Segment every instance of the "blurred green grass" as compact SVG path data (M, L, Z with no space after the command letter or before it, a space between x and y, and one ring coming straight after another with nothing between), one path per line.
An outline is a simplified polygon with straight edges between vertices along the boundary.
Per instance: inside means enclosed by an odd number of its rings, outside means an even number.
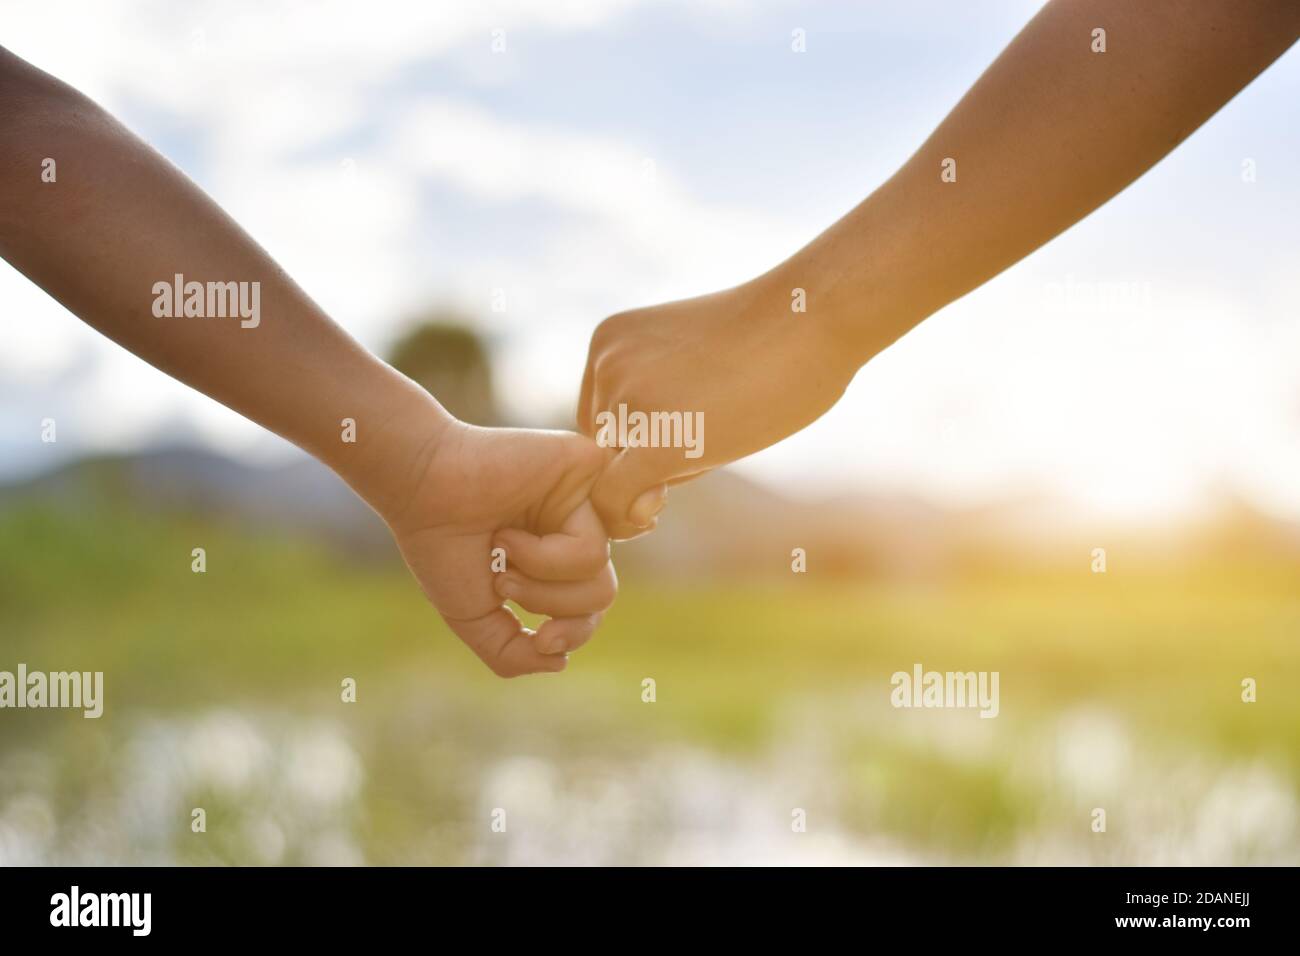
M144 716L198 714L220 708L270 707L353 719L338 697L343 676L359 682L358 717L373 723L366 830L369 858L401 861L404 837L421 829L431 785L465 805L471 795L421 776L404 726L425 720L421 748L458 735L491 752L518 749L510 727L540 722L570 757L680 743L741 760L758 760L802 713L826 722L839 780L837 813L850 828L886 832L910 846L973 853L1008 840L1043 813L1042 784L1021 780L1016 746L1076 707L1102 707L1157 749L1238 764L1259 757L1300 782L1300 567L1285 561L1235 553L1173 568L1148 566L1093 576L1086 566L990 560L982 569L929 584L827 583L795 574L786 582L673 584L624 576L622 595L595 641L574 656L566 675L504 682L492 677L442 626L398 561L361 560L303 541L213 524L97 507L53 510L32 506L0 513L0 668L103 670L109 726ZM916 662L929 669L1001 671L1001 717L971 724L973 734L1002 733L979 761L915 738L916 722L933 717L888 708L889 676ZM94 751L95 723L48 712L10 712L0 724L0 749L47 739L69 753ZM1259 682L1259 703L1242 704L1240 682L1247 676ZM206 548L207 572L191 572L191 548ZM656 704L640 700L644 678L657 682ZM482 733L488 714L508 729ZM417 714L426 684L430 712Z

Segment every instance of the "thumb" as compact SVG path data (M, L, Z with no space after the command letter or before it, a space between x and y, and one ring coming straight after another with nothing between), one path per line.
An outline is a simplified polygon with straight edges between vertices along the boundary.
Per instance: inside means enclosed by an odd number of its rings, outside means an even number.
M620 450L596 481L591 493L591 499L609 536L614 539L632 538L652 530L656 516L664 505L667 491L666 482L681 466L680 452L672 449L637 449Z

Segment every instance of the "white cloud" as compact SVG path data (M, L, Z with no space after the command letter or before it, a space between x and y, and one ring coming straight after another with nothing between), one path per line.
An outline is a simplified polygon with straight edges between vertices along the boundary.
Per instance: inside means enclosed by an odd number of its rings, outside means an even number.
M604 258L630 253L680 277L679 286L698 278L697 291L704 291L713 283L746 279L791 250L790 227L756 211L715 205L688 194L674 178L670 164L645 150L608 137L503 120L478 107L446 98L427 100L397 120L388 155L413 175L442 180L490 204L537 199L583 217L583 236L562 236L570 249L581 244L588 253L619 243ZM603 274L599 264L586 270L587 276L598 283Z
M646 0L374 3L234 0L220 4L54 2L6 5L4 45L97 98L148 137L184 149L188 171L331 313L372 348L387 343L395 321L432 294L461 303L501 339L504 399L518 411L562 405L577 387L588 330L609 311L726 286L759 273L809 238L807 227L763 210L722 204L692 191L676 143L607 132L610 117L581 116L541 123L512 107L511 84L523 81L515 60L550 34L609 30L634 9L664 11ZM1143 219L1166 214L1153 192L1149 203L1122 201L1017 269L938 317L870 367L832 416L750 466L790 488L886 482L952 498L993 494L1040 478L1094 508L1131 513L1190 507L1208 484L1226 475L1278 510L1300 511L1300 403L1294 367L1300 332L1292 314L1294 240L1223 245L1224 269L1257 278L1257 312L1179 264L1192 240L1185 231ZM78 425L60 432L99 448L135 444L178 422L226 448L265 444L257 428L98 340L14 271L0 266L0 388L9 399L0 444L16 448L35 414L54 403ZM1164 267L1170 293L1141 315L1048 315L1038 294L1043 275L1122 273L1137 255L1150 273ZM1207 143L1202 136L1149 178L1182 175L1184 188L1204 188L1211 166L1236 146ZM728 42L729 23L760 14L751 5L682 3L669 12L687 12L714 43ZM1241 101L1264 97L1254 122L1284 100L1299 73L1284 61ZM823 116L808 124L772 123L777 135L826 137L816 148L832 152L846 122ZM930 36L929 13L889 12L887 35L900 45ZM433 62L449 77L432 97L404 80ZM847 163L832 196L866 194L871 178ZM718 74L701 83L734 84L740 115L760 115L738 79ZM759 195L800 182L793 169L754 180ZM864 150L863 168L904 148L883 129L879 151ZM479 243L488 221L537 233ZM508 314L487 311L492 288L508 289ZM490 31L505 28L509 53L494 60ZM1281 168L1287 151L1261 155L1261 169ZM1284 208L1295 184L1268 180ZM1273 221L1261 214L1234 219L1243 230ZM833 5L816 10L823 30L839 15ZM1104 229L1132 241L1108 249ZM444 216L429 200L454 195ZM881 79L863 68L864 90ZM764 156L769 174L782 160Z
M209 96L211 75L217 71L232 100L246 93L266 95L265 80L308 75L321 82L364 84L389 76L411 62L441 57L466 44L479 43L490 53L491 31L500 28L523 37L534 31L592 30L647 0L487 0L457 3L399 0L225 0L220 5L179 4L164 0L120 0L111 4L92 0L48 0L39 4L10 4L5 11L5 44L16 53L96 96L118 89L148 102L183 111Z

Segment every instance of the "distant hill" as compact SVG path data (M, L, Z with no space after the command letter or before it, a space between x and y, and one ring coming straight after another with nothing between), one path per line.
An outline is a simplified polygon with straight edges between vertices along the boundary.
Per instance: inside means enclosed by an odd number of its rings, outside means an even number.
M771 573L789 575L792 548L802 547L818 570L860 574L874 571L929 570L941 557L936 546L945 517L919 502L868 498L808 503L791 500L729 471L723 470L673 489L656 534L619 546L620 565L676 576ZM0 489L0 509L24 501L47 501L68 508L121 505L147 510L182 513L253 528L308 535L365 556L391 554L391 544L382 521L327 468L307 456L277 467L256 467L208 451L187 447L166 447L137 454L86 458Z
M184 513L252 527L318 536L330 542L375 553L390 548L384 523L330 470L307 456L277 467L258 467L204 450L188 447L165 447L130 455L85 458L0 489L0 509L21 500L54 502L65 508L121 504L145 510Z
M616 547L618 567L681 579L727 577L789 580L792 549L802 547L817 578L932 580L956 569L1014 553L1022 560L1075 560L1099 541L1119 545L1119 531L1084 526L1084 541L1068 510L1048 501L1021 498L961 512L943 510L918 499L869 494L812 502L789 498L725 469L672 489L656 533ZM327 468L306 456L277 467L258 467L192 447L168 447L131 455L87 458L0 488L0 510L23 502L46 501L63 508L117 506L190 515L254 529L313 537L356 558L379 560L395 557L384 523ZM1300 557L1300 529L1268 520L1230 501L1222 521L1196 531L1142 536L1134 546L1188 556L1195 552L1246 553L1261 547Z

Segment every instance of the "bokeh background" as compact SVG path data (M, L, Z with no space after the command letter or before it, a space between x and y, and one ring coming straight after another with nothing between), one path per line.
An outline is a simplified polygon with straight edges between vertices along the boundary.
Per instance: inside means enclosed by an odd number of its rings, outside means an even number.
M939 314L867 366L844 401L814 427L736 467L675 490L659 534L615 549L624 589L600 636L560 678L497 682L445 631L413 585L378 522L327 470L100 338L0 263L0 669L104 670L108 705L98 722L67 711L0 711L0 863L1300 863L1300 319L1296 315L1300 61L1291 53L1130 191L1014 269ZM766 270L853 206L902 162L1039 5L1031 2L765 3L560 0L550 3L1 3L5 46L94 96L212 193L340 323L478 424L567 425L592 327L614 310L721 288ZM889 676L920 661L927 669L1001 672L1001 714L891 709ZM207 809L208 832L190 833L190 809ZM790 572L793 547L807 550L808 573ZM192 548L208 551L207 573L190 572ZM358 681L357 703L339 701L344 677ZM1107 809L1107 833L1091 832L1094 807ZM1241 702L1242 679L1258 682L1258 702ZM40 441L44 418L57 420L58 442ZM491 832L493 809L507 810L507 832ZM1107 549L1107 573L1091 572L1096 547Z

